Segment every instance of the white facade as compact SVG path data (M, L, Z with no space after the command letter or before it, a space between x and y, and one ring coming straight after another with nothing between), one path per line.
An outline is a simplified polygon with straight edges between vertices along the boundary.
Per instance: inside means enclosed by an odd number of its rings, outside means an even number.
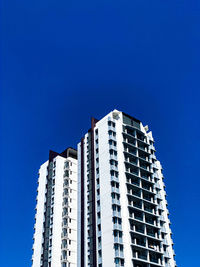
M84 137L78 147L78 159L79 163L78 174L78 193L79 197L78 206L78 228L80 231L78 237L78 267L84 267L88 266L95 267L117 267L121 266L132 267L175 267L176 263L174 259L173 242L171 238L170 222L168 218L167 204L161 164L156 158L153 138L152 133L148 131L148 127L144 127L141 122L130 116L115 110L99 121L92 121L92 127Z
M41 166L39 172L37 202L35 220L36 218L33 250L32 267L56 267L60 266L65 267L77 267L77 166L76 151L70 148L60 154L54 152L50 152L50 159Z

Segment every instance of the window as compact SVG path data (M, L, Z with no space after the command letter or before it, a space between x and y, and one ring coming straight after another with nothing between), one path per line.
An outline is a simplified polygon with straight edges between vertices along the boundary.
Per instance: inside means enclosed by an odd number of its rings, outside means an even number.
M100 249L98 252L98 256L101 257L102 255L102 253Z
M115 128L115 123L111 121L108 121L108 126L111 126Z
M69 171L67 170L64 171L64 176L67 177L69 177Z
M53 206L51 209L51 215L53 215L54 209L53 211Z
M109 155L113 155L117 156L117 151L112 149L110 149L109 153L111 154Z
M116 141L112 140L109 140L109 145L117 146L115 145L117 144Z
M110 160L110 164L116 166L117 167L118 166L118 162L115 160Z
M67 168L69 167L69 162L67 160L64 164L64 167Z
M113 170L110 171L111 176L118 177L118 172Z
M98 231L101 231L101 224L98 224Z

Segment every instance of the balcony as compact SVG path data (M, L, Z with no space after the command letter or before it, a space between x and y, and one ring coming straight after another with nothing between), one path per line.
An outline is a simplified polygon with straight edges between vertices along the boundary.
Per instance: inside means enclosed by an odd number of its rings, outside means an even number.
M102 257L98 257L98 264L101 264L102 262Z
M120 205L120 200L118 199L112 198L112 204Z
M116 230L122 230L122 225L117 223L113 223L113 229Z
M125 159L126 166L128 164L134 168L135 169L139 168L138 161L136 159L134 160L127 157ZM131 168L130 166L129 168Z
M109 144L109 149L115 150L116 152L117 148L117 147L113 145Z
M110 159L115 160L117 160L117 155L111 154L110 155Z
M160 244L160 242L156 241L152 242L151 240L149 243L148 241L148 248L150 251L154 251L154 252L162 254Z
M141 168L146 171L149 172L151 172L149 164L148 164L144 162L141 161L143 160L139 160L140 164L140 168Z
M127 144L132 145L135 147L136 147L136 139L132 136L129 135L125 133L125 135L123 132L123 138L124 136L123 141L123 142Z
M144 225L141 224L140 226L136 223L131 225L130 226L131 231L133 231L133 232L145 235L145 232Z
M115 132L116 131L115 127L111 126L108 126L108 131L112 131Z
M118 171L118 167L114 165L110 165L110 170Z
M143 199L150 202L154 202L154 196L149 193L143 191Z
M111 175L111 181L119 182L119 181L118 177Z
M168 241L165 239L163 239L163 244L167 246L169 246Z
M113 187L112 185L111 190L111 192L115 193L119 193L117 194L121 193L119 192L119 188Z
M159 189L161 189L161 185L157 182L156 184L155 182L155 187Z
M166 233L167 233L167 231L165 227L163 225L161 228L161 232Z
M129 184L131 186L135 186L139 187L140 185L139 178L138 177L132 178L134 177L130 178L129 177L128 173L126 176L127 177L126 181L128 185Z
M163 206L160 202L160 204L158 204L158 209L164 210Z
M162 197L160 193L157 193L156 196L157 198L162 200Z
M114 135L109 134L109 140L113 140L116 141L116 136L112 136Z
M133 171L133 169L127 168L126 168L126 173L127 173L136 177L139 177L139 175L138 171Z
M151 252L149 254L149 258L150 262L160 266L161 264L162 266L162 262L161 255L158 255L158 253L156 257L155 253Z
M135 141L131 142L130 141L129 139L125 138L124 137L123 142L125 145L135 149L137 148L136 143Z
M124 257L123 250L118 250L120 249L116 250L115 251L115 257L118 257L123 258Z
M101 207L99 206L97 206L97 212L100 212L101 211Z
M147 254L142 254L142 252L138 251L134 251L133 249L133 257L134 259L138 259L147 261Z
M159 237L158 232L150 232L148 229L147 232L147 236L150 236L152 238L159 239Z
M148 152L148 147L147 146L143 146L139 144L138 144L137 148L142 151L148 154L150 154L149 150Z
M143 216L132 213L129 213L129 217L132 219L137 220L143 222Z
M149 144L149 149L154 150L152 151L156 151L154 146L151 144L150 146Z
M144 211L156 216L158 216L156 213L155 209L153 207L151 208L144 205Z
M166 221L163 215L160 215L159 217L161 221Z
M169 252L168 251L164 251L164 257L169 258L170 258Z
M121 212L119 211L115 211L117 210L113 211L113 217L121 217Z
M158 169L158 167L156 163L152 163L152 167L156 169Z
M114 243L122 244L123 242L123 241L122 237L116 236L114 236Z
M137 154L136 149L132 149L127 147L128 148L124 148L124 153L126 153L132 156L136 156Z
M149 182L143 181L142 182L142 189L149 191L151 193L155 194L154 191L152 184L147 183Z
M97 224L101 224L101 218L97 218Z
M158 179L160 179L160 178L158 174L159 173L154 172L153 176Z
M127 187L127 193L132 196L137 196L135 197L141 198L141 189L137 188L132 189L129 187Z
M150 216L149 214L147 215L145 215L145 222L153 226L157 226L158 228L158 225L156 217L154 215Z
M101 249L101 244L102 246L101 242L98 242L98 249Z

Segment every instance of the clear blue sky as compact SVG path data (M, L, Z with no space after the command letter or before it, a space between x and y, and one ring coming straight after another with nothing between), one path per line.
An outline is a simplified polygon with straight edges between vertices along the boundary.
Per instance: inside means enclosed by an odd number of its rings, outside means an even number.
M157 155L163 165L174 239L177 263L181 267L199 266L199 241L200 235L199 226L200 216L199 209L200 201L199 197L200 179L199 171L200 129L199 119L200 81L200 2L192 0L158 0L92 1L37 0L33 1L21 0L3 0L2 52L1 89L0 101L1 121L0 140L1 144L0 225L0 266L5 267L25 267L30 266L37 182L37 172L40 165L47 160L49 148L60 152L68 146L75 146L90 125L90 116L100 118L115 108L130 114L147 124L153 132L156 141Z

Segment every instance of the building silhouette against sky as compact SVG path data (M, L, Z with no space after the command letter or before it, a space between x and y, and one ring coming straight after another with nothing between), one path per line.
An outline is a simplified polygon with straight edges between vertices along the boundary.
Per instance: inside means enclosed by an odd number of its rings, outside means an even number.
M34 242L33 267L45 266L52 267L75 267L118 267L122 266L129 267L176 267L168 213L165 186L160 162L156 159L154 141L151 131L138 120L115 109L99 121L92 118L91 127L78 144L78 159L75 150L69 148L60 154L51 151L49 160L41 166L40 171Z
M77 266L77 152L73 149L69 148L60 154L52 151L49 154L49 160L42 164L39 171L37 203L36 208L34 242L33 248L32 267L48 267L69 266L73 267Z

